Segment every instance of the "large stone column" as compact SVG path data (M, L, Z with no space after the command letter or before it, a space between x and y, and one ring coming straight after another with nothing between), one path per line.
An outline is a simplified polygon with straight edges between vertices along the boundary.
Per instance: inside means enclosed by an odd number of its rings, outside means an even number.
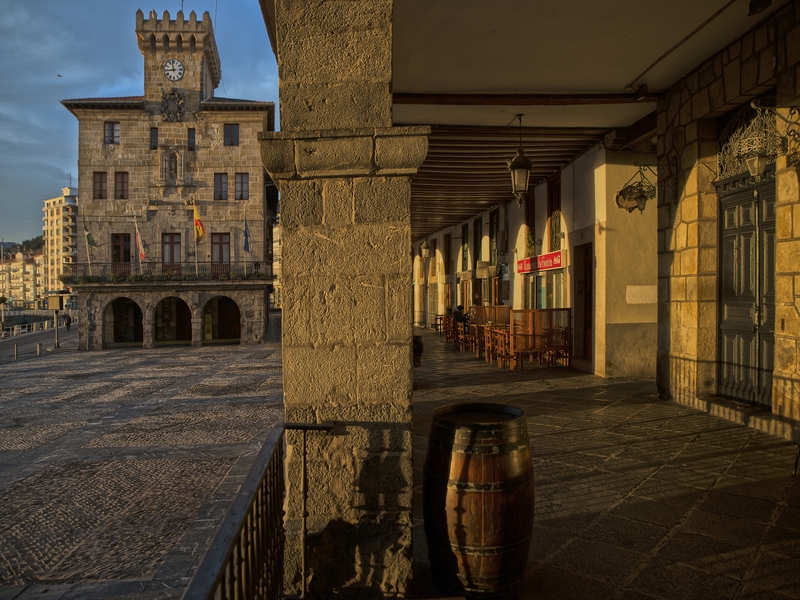
M305 0L276 1L277 48L280 82L281 133L261 133L263 163L281 192L283 304L283 369L286 421L300 422L345 421L348 435L335 437L313 432L308 434L309 537L306 576L311 597L329 597L337 588L351 595L405 595L411 574L411 501L413 488L411 418L411 299L410 178L427 155L427 127L391 127L391 0L368 2ZM288 475L286 593L298 590L300 579L300 433L288 432Z

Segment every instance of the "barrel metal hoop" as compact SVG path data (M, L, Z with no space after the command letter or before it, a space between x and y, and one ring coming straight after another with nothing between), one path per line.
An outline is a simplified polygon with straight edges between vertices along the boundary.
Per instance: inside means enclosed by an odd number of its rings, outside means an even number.
M498 556L512 552L522 548L530 543L531 535L528 535L523 538L515 542L510 542L501 546L489 546L483 547L452 544L445 541L435 540L441 547L449 547L455 552L470 555L493 556ZM470 578L474 581L480 579L474 576ZM488 581L490 578L482 578Z
M528 473L523 476L499 482L480 483L456 481L438 477L427 471L423 473L432 483L461 491L490 492L502 491L521 487L533 481L533 473Z
M488 445L474 445L446 443L440 444L433 440L430 441L430 446L448 453L476 455L493 455L509 453L513 451L524 450L531 448L528 439L513 443L507 443Z

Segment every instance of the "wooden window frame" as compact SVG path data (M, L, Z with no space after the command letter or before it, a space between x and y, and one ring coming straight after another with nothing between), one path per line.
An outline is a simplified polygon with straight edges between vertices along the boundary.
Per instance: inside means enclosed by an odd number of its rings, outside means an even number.
M114 199L129 199L129 176L128 172L123 172L117 171L115 174L115 182Z
M235 173L235 200L249 200L249 173Z
M182 261L181 252L181 234L178 232L162 232L161 238L162 252L162 270L167 271L172 271L179 270Z
M549 236L549 251L553 252L561 249L561 188L560 173L548 180L547 185L548 219L550 235Z
M473 221L473 239L474 253L473 268L477 269L477 263L482 260L482 242L483 236L482 225L483 227L482 216Z
M120 122L110 121L108 122L104 122L104 126L103 133L104 144L120 144Z
M224 126L224 146L239 146L239 124L235 123L225 123Z
M230 263L231 259L230 248L230 233L224 232L211 233L211 265L212 275L227 274L230 270Z
M499 231L499 209L495 209L489 213L489 264L493 266L498 264L498 246L497 248Z
M93 199L107 199L107 173L103 171L104 172L93 172Z
M214 173L214 200L228 200L228 173Z
M462 225L461 234L462 232L461 247L461 271L464 272L469 270L469 225L466 223Z

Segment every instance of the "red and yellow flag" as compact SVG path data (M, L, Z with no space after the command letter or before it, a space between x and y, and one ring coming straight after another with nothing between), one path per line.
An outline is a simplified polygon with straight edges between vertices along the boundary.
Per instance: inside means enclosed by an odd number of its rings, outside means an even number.
M205 229L201 220L199 212L196 203L194 206L194 225L196 241L196 244L199 244L202 239L206 234Z

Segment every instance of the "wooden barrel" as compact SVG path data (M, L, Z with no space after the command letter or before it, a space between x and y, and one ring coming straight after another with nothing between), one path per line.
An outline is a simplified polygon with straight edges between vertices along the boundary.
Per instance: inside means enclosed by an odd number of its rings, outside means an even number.
M424 469L423 490L424 524L433 579L436 585L447 591L480 598L507 597L519 587L525 572L533 524L534 484L527 426L523 411L513 406L484 403L468 403L441 407L434 411Z

